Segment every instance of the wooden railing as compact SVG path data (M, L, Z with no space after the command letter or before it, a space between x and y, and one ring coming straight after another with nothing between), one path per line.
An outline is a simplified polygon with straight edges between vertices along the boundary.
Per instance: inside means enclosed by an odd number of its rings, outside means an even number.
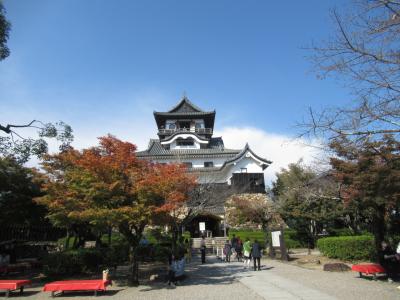
M171 135L177 133L184 133L188 132L188 133L207 134L211 134L213 133L213 129L211 128L194 128L190 129L186 128L179 128L175 129L159 129L159 135Z

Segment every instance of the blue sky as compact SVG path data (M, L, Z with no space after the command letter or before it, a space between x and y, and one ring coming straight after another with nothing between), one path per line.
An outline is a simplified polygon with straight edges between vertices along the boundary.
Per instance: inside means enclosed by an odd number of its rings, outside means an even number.
M343 0L275 1L170 1L164 0L154 1L48 0L12 1L6 0L7 17L12 23L9 44L11 56L0 63L0 108L3 122L21 122L38 119L48 122L62 120L72 126L75 132L77 148L93 144L97 136L112 133L136 143L142 148L156 133L152 110L167 110L179 101L185 91L190 99L203 109L217 109L216 129L222 134L229 129L238 129L237 135L245 134L239 130L253 128L268 136L280 136L283 140L296 134L294 124L306 115L308 106L321 107L347 103L349 99L348 91L333 79L318 80L312 72L311 64L305 57L311 53L301 48L331 36L333 27L329 17L329 9L335 7L344 8L347 2ZM228 140L233 144L255 139L251 136L240 136L240 141ZM268 155L268 142L266 148L257 149Z

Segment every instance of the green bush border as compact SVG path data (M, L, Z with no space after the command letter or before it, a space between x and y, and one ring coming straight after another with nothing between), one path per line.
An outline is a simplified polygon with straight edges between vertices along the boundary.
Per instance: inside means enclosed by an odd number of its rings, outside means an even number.
M375 255L375 249L374 240L373 236L369 235L363 235L359 236L346 236L330 237L322 238L317 241L317 246L321 253L326 256L330 258L335 258L345 260L370 260L374 259Z

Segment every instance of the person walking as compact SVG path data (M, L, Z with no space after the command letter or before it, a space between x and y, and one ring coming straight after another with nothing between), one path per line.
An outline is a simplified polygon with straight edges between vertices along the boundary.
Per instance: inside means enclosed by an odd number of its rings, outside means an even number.
M257 239L256 239L253 244L252 246L251 255L253 259L254 265L254 271L256 271L256 269L260 271L261 270L260 267L261 251L261 247ZM256 268L256 263L257 261L258 268Z
M231 244L232 248L236 249L234 248L236 248L236 243L237 245L238 237L237 239L234 233L231 240Z
M252 247L249 238L246 238L246 242L243 244L244 260L245 267L249 268L250 267L251 255L251 251Z
M227 240L224 246L223 252L225 256L225 260L226 262L230 262L230 260L232 252L232 248L229 240Z
M397 274L399 270L399 265L400 256L392 249L387 241L382 241L381 246L382 248L379 259L381 265L385 270L388 277L388 282L393 282L393 279L397 277Z
M240 238L238 236L237 243L235 249L236 254L238 262L241 262L242 261L243 251L243 244Z
M201 255L201 261L203 265L205 263L206 249L206 243L205 238L203 235L201 241L200 245Z
M190 239L185 239L185 249L186 247L185 255L186 263L190 263L192 258L192 250L191 239L189 238Z

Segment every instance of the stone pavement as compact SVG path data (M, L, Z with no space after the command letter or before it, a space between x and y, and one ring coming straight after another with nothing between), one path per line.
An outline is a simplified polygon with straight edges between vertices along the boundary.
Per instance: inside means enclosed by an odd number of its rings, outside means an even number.
M106 294L100 293L98 298L93 297L93 293L76 292L72 293L66 293L59 298L86 299L84 300L95 299L129 300L136 299L165 299L169 300L178 299L207 299L230 300L243 299L260 300L264 299L271 300L287 300L302 299L317 300L345 299L368 300L379 299L383 300L400 299L400 291L396 288L398 284L392 284L382 281L375 281L358 278L358 274L352 272L334 273L315 270L310 270L277 261L267 260L262 261L263 267L261 271L252 271L244 268L243 263L234 262L230 263L224 263L211 256L207 256L207 264L201 265L197 256L193 262L186 267L187 278L176 286L168 286L162 279L147 286L129 287L115 283ZM38 285L27 289L23 296L24 299L40 300L49 299L50 294L41 292L42 285ZM14 294L11 298L20 298L18 294Z
M312 288L307 287L295 281L287 279L283 277L275 275L273 273L263 272L254 276L246 276L239 281L244 284L249 288L265 299L275 300L279 300L283 299L290 300L306 299L313 300L333 300L338 299L325 293Z
M236 273L235 277L243 284L263 298L272 300L289 299L287 300L304 299L316 300L351 299L369 300L378 299L400 299L400 291L396 288L399 284L391 284L381 280L375 281L362 278L359 278L357 273L351 272L328 272L320 270L311 270L273 260L263 260L262 263L264 265L261 271L253 271L252 269L244 271L243 264L239 263L218 263L215 265L229 269ZM241 266L242 272L237 272L237 266Z

